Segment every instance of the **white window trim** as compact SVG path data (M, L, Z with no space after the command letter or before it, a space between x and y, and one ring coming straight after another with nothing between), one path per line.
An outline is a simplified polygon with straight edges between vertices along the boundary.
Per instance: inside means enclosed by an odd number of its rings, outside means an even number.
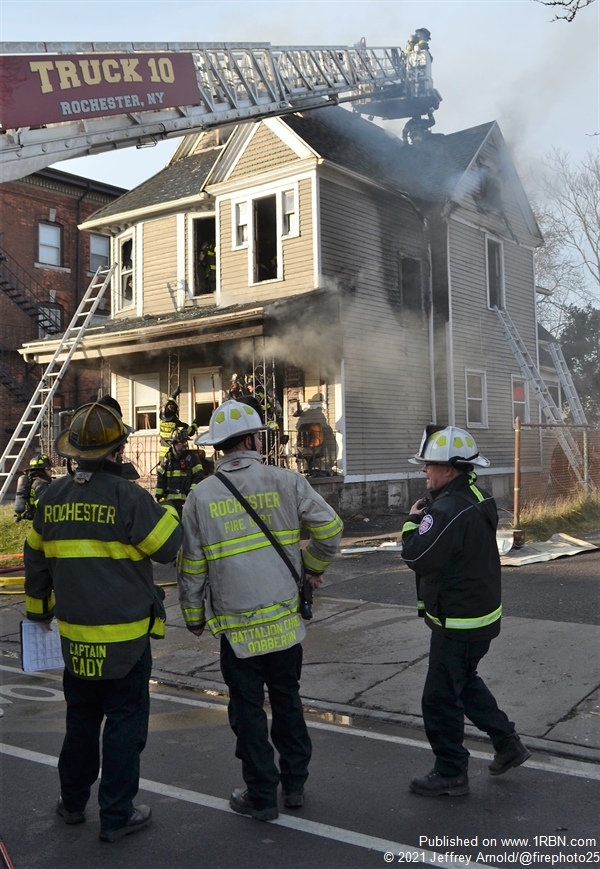
M488 310L494 310L490 304L489 268L488 247L488 242L491 241L498 244L500 247L501 269L501 288L500 286L501 304L500 309L505 311L506 307L505 265L504 248L504 240L487 233L484 234L485 242L485 266L486 288L486 302Z
M248 286L254 286L283 281L283 242L293 238L300 238L300 221L299 178L292 181L282 181L259 188L254 188L243 195L239 195L231 199L231 214L232 250L248 250ZM256 281L254 274L255 244L254 229L254 201L275 195L276 201L276 223L277 245L277 277L266 281ZM293 191L294 195L296 211L296 225L293 232L283 235L283 192ZM248 241L240 245L237 242L236 206L245 202L247 206L248 232Z
M184 287L186 300L193 300L197 302L204 300L210 300L213 304L218 292L218 285L214 294L209 293L199 296L195 296L193 291L195 275L194 264L194 224L196 220L211 219L215 222L215 233L217 228L217 217L215 212L202 212L200 213L191 213L187 215L186 226L186 251L187 265L185 273ZM219 252L218 237L215 238L216 256L217 276L219 272Z
M37 250L40 267L48 267L58 269L62 269L64 239L63 238L63 229L62 225L57 224L53 221L40 220L38 223L38 239ZM41 237L41 226L56 230L58 234L58 248L53 245L42 244ZM40 249L42 246L47 247L53 250L58 250L58 255L59 263L52 263L41 260L40 255Z
M137 374L129 378L129 423L135 430L135 382L142 381L156 380L156 393L157 397L156 410L157 427L154 429L144 429L140 430L136 429L134 433L137 436L154 436L159 433L160 425L161 396L160 387L160 374L156 372L145 374Z
M95 275L96 269L92 270L92 265L91 261L92 257L92 239L95 238L101 239L108 243L107 262L104 268L110 267L110 238L104 235L97 233L89 233L89 270L88 274Z
M188 418L191 422L195 417L195 412L193 388L194 377L201 375L214 375L215 383L215 396L216 406L220 406L223 387L222 378L222 369L218 367L210 367L194 368L188 370ZM197 434L201 434L208 431L208 426L203 426L198 428Z
M116 313L136 308L137 302L137 290L138 278L136 266L137 260L137 234L133 228L117 236L114 240L114 254L113 259L117 265L114 278L113 309ZM126 305L121 305L121 277L120 254L122 243L130 238L132 241L132 301Z
M488 428L488 412L487 389L487 378L485 370L465 369L465 416L467 429L472 428L477 428L481 429ZM469 396L468 387L468 375L481 377L482 381L482 422L471 422L469 418L469 399L474 400L479 400Z
M525 419L521 419L521 423L526 424L530 423L531 419L530 410L530 400L528 384L527 380L524 379L522 375L511 374L511 399L512 425L514 429L516 415L515 411L514 392L514 385L515 381L523 382L524 386L525 408Z

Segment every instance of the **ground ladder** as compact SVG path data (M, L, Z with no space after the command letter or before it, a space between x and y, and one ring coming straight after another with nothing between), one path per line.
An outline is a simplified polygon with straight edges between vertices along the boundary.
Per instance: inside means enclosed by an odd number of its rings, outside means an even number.
M84 335L111 281L116 265L98 268L75 313L42 377L0 459L0 504L6 494L15 475L40 426L45 415L52 406L53 398Z
M587 425L587 419L574 384L561 348L559 344L549 342L547 346L558 374L562 390L567 399L575 423L582 425Z
M580 450L570 431L566 426L560 410L554 401L542 377L517 329L509 313L494 306L495 311L502 325L506 338L518 364L524 379L533 386L534 392L546 422L554 426L554 432L560 445L563 450L579 484L595 489L594 483L585 474L584 463ZM576 397L576 391L569 374L572 392ZM557 371L561 378L561 373L557 366ZM566 370L566 364L563 356L563 362Z

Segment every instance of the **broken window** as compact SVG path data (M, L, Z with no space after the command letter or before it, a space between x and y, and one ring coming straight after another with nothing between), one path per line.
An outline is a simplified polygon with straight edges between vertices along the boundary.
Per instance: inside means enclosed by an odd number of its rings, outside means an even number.
M503 275L503 255L501 243L488 238L487 241L487 268L488 290L488 302L490 309L496 307L500 310L505 308L504 298Z
M247 219L248 206L247 202L242 202L235 205L235 245L239 247L247 245L248 239L248 217Z
M199 218L192 221L193 232L193 261L192 292L194 297L216 293L216 257L215 234L215 218Z
M278 275L277 242L277 206L275 194L254 200L253 204L254 232L254 282L260 282L277 279Z
M484 427L487 426L487 410L486 379L485 372L470 371L466 370L465 374L466 384L466 421L467 427L472 426Z
M405 312L422 313L423 309L422 286L421 265L421 261L412 257L400 256L399 261L399 300L401 309Z
M198 373L192 375L192 393L194 405L194 419L197 421L200 432L208 429L211 416L216 406L221 403L222 398L221 387L221 377L218 371L213 371Z
M153 432L157 430L160 401L159 382L158 376L147 376L133 379L133 424L136 432Z
M120 307L125 307L133 305L133 238L129 237L120 242L119 251L120 298Z
M297 215L295 201L295 190L283 191L282 198L282 234L285 236L297 234Z

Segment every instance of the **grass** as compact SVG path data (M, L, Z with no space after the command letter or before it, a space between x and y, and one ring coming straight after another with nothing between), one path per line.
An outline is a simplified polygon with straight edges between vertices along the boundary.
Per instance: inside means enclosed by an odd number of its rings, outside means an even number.
M0 506L0 554L7 555L18 554L18 558L0 560L0 567L6 567L12 564L17 564L22 560L21 555L23 551L23 544L31 526L31 521L22 521L15 524L13 505Z
M530 541L546 541L555 533L564 533L576 536L587 531L594 531L600 528L600 496L597 494L587 498L582 495L558 500L553 503L543 502L531 505L522 510L521 515L520 528L526 532L526 539Z

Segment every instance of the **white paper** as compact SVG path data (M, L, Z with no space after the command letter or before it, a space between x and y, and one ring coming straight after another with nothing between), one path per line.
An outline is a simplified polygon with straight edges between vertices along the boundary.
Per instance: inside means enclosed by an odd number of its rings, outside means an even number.
M21 623L22 669L26 672L45 670L60 669L64 667L64 662L62 654L60 636L56 624L54 624L51 631L47 630L45 625L24 619Z

